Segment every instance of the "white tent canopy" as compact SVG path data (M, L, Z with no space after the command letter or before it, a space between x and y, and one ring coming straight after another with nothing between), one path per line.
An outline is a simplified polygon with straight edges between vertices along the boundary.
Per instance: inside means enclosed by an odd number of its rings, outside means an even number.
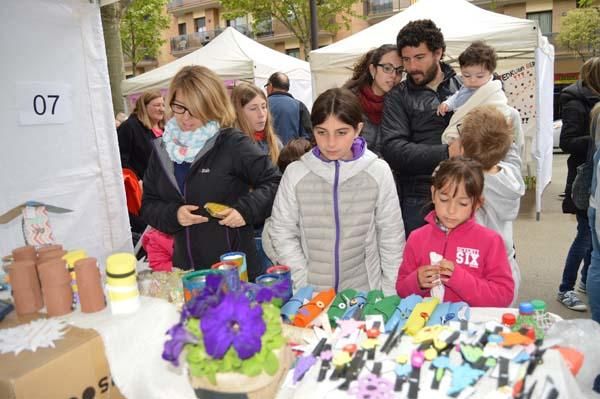
M498 70L501 73L535 60L536 98L537 121L525 134L530 137L531 155L536 162L536 211L541 212L541 195L543 190L550 181L552 165L552 117L553 67L554 49L541 34L535 21L508 16L484 10L465 0L420 0L404 11L345 39L310 53L310 59L313 81L313 91L314 97L328 88L340 86L350 78L353 66L357 59L371 49L387 43L395 43L399 30L410 21L421 19L432 19L443 32L446 44L445 61L451 63L456 60L461 52L474 40L482 40L495 48L499 57Z
M303 102L310 108L312 99L310 68L307 62L287 55L267 47L247 37L233 28L229 27L205 46L185 56L170 63L134 78L123 81L122 88L124 95L139 93L150 89L167 88L171 79L184 65L200 65L208 67L218 74L223 80L247 80L252 81L261 88L267 81L270 75L275 72L283 72L287 74L290 80L290 92L294 97Z

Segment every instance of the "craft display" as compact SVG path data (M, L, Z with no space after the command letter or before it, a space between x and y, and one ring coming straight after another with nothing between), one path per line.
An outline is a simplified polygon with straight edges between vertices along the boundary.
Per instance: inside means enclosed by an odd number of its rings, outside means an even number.
M233 258L238 260L237 262L231 261L222 261L212 265L211 269L220 273L223 274L225 280L230 290L236 291L239 290L241 281L241 274L242 276L241 268L243 263L240 256L237 256Z
M14 261L8 266L9 276L12 288L12 293L16 312L20 315L24 315L34 313L38 311L43 307L43 303L40 284L37 273L34 261L28 260Z
M222 272L220 270L210 269L201 270L185 273L182 278L183 289L184 295L184 299L186 303L190 301L194 297L200 294L206 285L206 277L210 274L217 274ZM235 266L234 271L237 277L237 269ZM239 282L239 276L238 279Z
M109 296L111 312L114 314L122 314L134 312L140 307L139 293L136 278L136 267L137 261L134 255L127 253L117 253L108 257L106 263L106 288Z
M79 300L81 307L81 311L85 313L93 313L102 310L106 307L106 303L102 287L100 271L97 262L96 258L83 258L74 262L74 271L76 278L76 283L79 289Z
M45 303L48 316L51 317L64 315L69 313L73 310L72 300L71 278L66 266L66 262L60 257L54 257L39 263L37 267L41 284L44 303Z
M75 270L74 267L76 261L86 258L87 254L85 250L78 249L80 250L75 250L69 251L62 257L66 261L68 270L71 277L71 283L73 294L73 305L76 306L79 302L79 296Z
M288 301L293 295L293 281L291 275L291 270L288 266L282 265L273 265L266 270L267 274L273 274L279 276L279 278L284 279L289 281L289 287L287 295L284 299L284 303Z
M182 352L191 376L191 382L195 389L212 392L245 393L251 398L274 397L288 363L279 310L272 302L286 293L288 281L282 280L271 287L258 287L258 291L249 292L250 284L242 283L237 291L230 290L222 274L208 274L206 278L206 284L202 291L183 306L180 322L173 326L168 332L170 339L165 343L162 357L177 367Z
M182 270L174 267L170 272L157 271L152 272L148 270L142 271L138 274L138 283L140 295L151 296L151 297L160 298L180 306L184 303L184 295L182 279L188 272Z
M238 266L239 278L242 281L248 282L248 275L246 258L246 254L242 252L229 252L221 255L220 260L224 262L232 262Z
M46 245L38 248L37 253L38 257L37 258L39 264L47 260L55 258L61 258L68 252L63 249L62 245L56 244Z

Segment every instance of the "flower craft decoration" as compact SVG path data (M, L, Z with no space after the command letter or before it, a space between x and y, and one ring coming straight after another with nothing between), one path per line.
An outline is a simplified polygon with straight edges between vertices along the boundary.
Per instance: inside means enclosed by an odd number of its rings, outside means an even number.
M195 377L206 377L211 383L216 384L216 374L223 372L238 372L251 377L264 373L274 376L279 368L279 359L274 351L284 346L279 308L272 303L280 300L288 290L289 281L283 280L270 287L259 287L253 284L242 282L240 291L230 291L221 274L207 275L206 285L200 294L184 305L180 321L166 333L171 337L165 342L162 357L178 367L181 354L185 352L185 359L191 375Z

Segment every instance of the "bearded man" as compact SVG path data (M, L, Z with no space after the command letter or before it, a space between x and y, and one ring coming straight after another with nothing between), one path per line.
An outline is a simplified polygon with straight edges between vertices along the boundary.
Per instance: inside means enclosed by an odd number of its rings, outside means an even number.
M442 144L441 136L450 121L451 113L441 116L436 114L437 106L461 87L461 82L451 67L441 61L444 55L445 44L442 32L432 20L417 20L409 23L400 30L397 37L397 45L399 54L402 59L407 78L391 90L385 98L381 128L383 156L394 172L407 238L411 231L425 224L424 217L430 210L431 198L430 186L432 173L437 165L447 158L459 155L459 140L455 141L449 145Z

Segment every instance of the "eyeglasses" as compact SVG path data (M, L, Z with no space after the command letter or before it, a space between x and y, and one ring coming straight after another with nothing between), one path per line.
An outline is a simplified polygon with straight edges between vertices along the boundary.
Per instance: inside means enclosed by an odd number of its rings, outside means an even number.
M462 133L461 131L462 127L462 123L458 123L456 126L457 131L460 137L461 135L462 137Z
M391 64L388 63L384 64L375 64L378 66L382 68L385 73L390 74L394 73L394 71L397 75L401 75L403 71L403 66L395 67Z
M170 107L173 113L178 114L184 114L186 111L190 117L194 117L192 113L184 106L180 104L172 102L170 105Z

